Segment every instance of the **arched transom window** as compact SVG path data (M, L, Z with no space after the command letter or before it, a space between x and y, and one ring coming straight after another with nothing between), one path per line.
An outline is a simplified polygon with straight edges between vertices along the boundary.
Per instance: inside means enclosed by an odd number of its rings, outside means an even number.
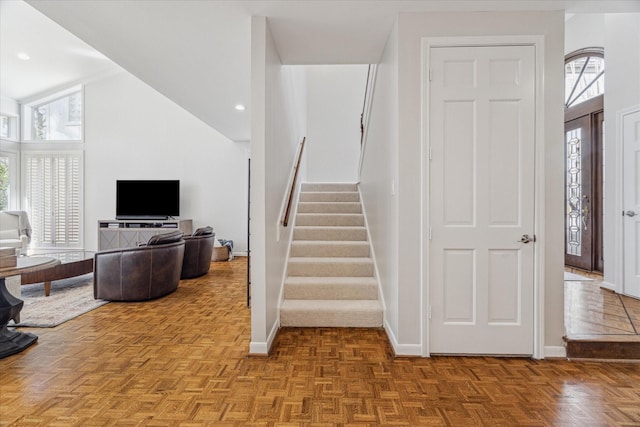
M572 53L566 56L565 61L565 108L569 108L604 93L604 72L605 68L603 48L586 48Z

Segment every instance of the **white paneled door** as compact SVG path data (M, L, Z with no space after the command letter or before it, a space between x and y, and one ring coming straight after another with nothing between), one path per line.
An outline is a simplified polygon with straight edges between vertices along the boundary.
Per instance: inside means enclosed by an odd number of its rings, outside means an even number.
M471 354L532 355L534 347L534 234L535 46L478 46L474 47L430 47L429 129L430 159L430 217L431 237L429 267L430 312L430 354Z
M623 212L624 256L624 294L640 298L640 109L621 115L621 120L624 155Z

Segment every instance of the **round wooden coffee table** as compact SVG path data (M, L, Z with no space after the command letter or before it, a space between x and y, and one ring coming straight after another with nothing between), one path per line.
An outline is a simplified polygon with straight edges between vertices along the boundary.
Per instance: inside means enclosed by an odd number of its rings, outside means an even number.
M19 318L24 302L8 292L5 282L5 278L52 267L60 264L60 260L49 257L18 257L16 266L4 268L0 269L0 359L22 351L26 348L34 343L38 338L35 334L9 330L7 327L9 320L14 319L18 324Z
M95 252L89 251L72 251L68 252L63 252L39 254L38 257L44 257L53 258L59 261L58 264L32 271L21 273L21 285L40 283L44 283L45 296L49 296L51 289L51 282L54 281L87 274L93 272L94 260Z

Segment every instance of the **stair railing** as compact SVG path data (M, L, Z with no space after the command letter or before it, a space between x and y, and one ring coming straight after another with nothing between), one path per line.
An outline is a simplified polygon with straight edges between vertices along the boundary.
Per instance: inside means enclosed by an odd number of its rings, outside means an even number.
M368 98L371 70L371 64L369 64L367 74L363 104L360 120L361 142L361 147L364 141L365 123L365 115L367 102Z
M306 141L306 137L303 137L298 147L296 156L290 179L291 183L290 187L288 189L287 201L283 216L281 222L284 227L288 226L289 219L293 197L294 196L297 179L305 143Z
M377 64L369 64L368 69L362 111L360 118L360 124L361 138L360 157L358 169L358 177L360 176L366 144L366 138L369 125L369 121L374 90L377 71Z

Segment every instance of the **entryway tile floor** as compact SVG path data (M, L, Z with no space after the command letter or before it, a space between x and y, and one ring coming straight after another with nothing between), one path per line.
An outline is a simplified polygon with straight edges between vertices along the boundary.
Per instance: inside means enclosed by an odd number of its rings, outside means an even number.
M564 294L567 353L570 358L640 359L640 300L622 295L601 287L603 277L567 268L565 272Z

